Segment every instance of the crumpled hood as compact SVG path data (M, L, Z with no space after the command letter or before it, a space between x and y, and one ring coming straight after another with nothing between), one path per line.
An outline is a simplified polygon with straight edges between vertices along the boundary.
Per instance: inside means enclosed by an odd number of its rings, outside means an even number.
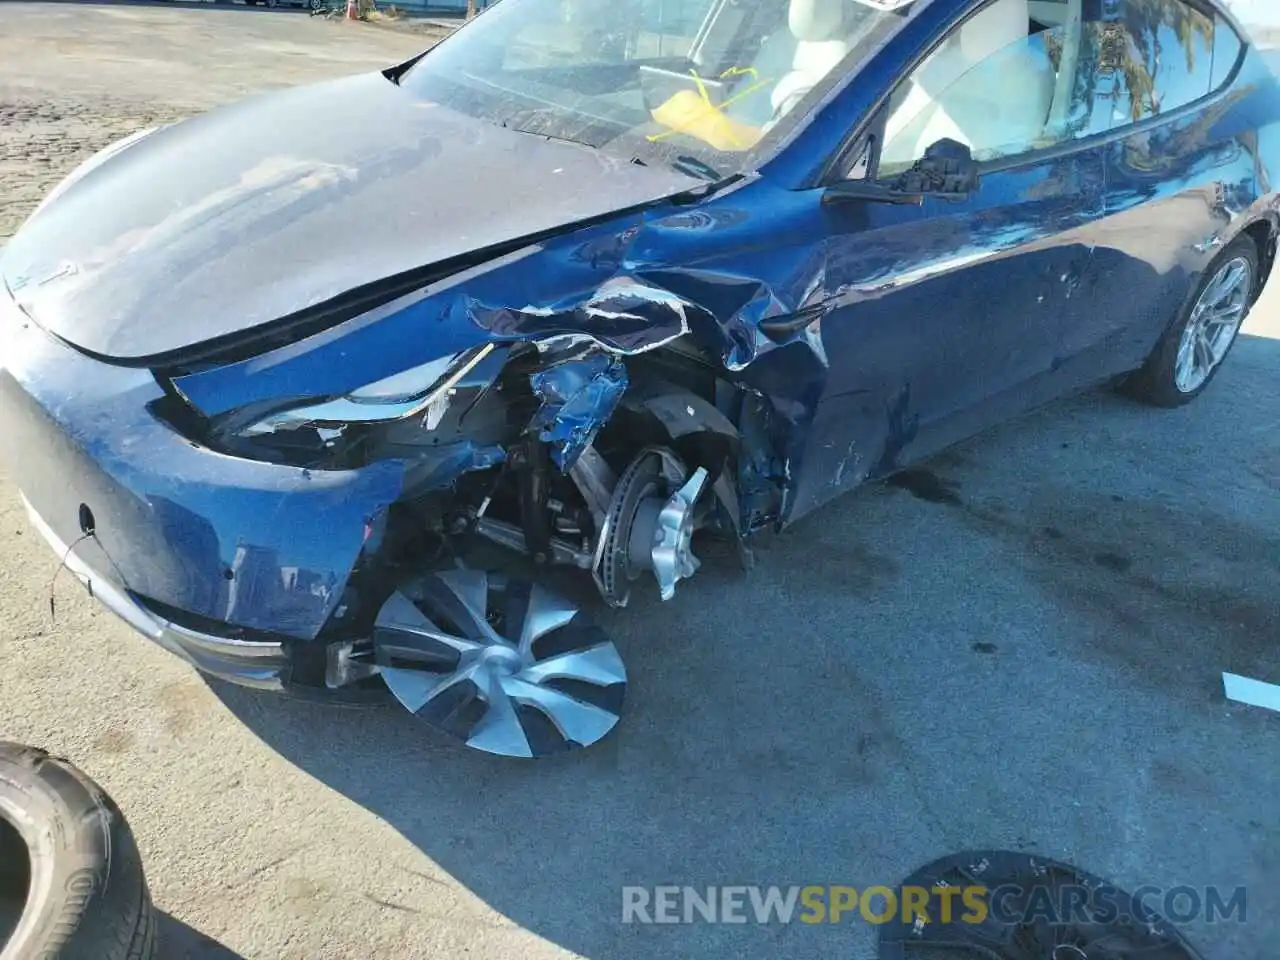
M635 165L592 149L512 131L412 97L377 72L268 94L159 130L92 169L29 221L2 252L0 274L20 304L45 330L98 355L135 362L269 323L380 279L496 244L668 196L701 183L672 170Z

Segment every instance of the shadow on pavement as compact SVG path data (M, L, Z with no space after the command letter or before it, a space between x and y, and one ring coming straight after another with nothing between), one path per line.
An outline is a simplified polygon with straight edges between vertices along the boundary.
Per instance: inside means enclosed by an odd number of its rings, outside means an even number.
M188 926L166 913L157 911L157 943L156 956L168 960L243 960L242 956L227 948L217 941Z
M381 818L438 865L448 884L468 891L520 926L582 957L669 958L675 956L740 956L762 932L725 925L643 926L621 924L622 887L637 885L799 882L818 877L883 877L902 872L902 856L923 861L943 847L939 835L922 825L911 842L867 847L867 836L890 835L904 805L895 773L909 762L883 717L876 696L831 645L807 635L797 642L813 645L801 659L756 637L682 635L679 626L688 604L701 602L688 593L685 604L635 604L630 611L651 637L646 646L617 639L629 669L628 702L619 730L588 750L527 762L480 754L449 742L393 704L364 709L339 709L210 683L224 704L271 747L312 776ZM844 940L874 931L825 931L825 946ZM792 958L817 956L808 948L786 952Z

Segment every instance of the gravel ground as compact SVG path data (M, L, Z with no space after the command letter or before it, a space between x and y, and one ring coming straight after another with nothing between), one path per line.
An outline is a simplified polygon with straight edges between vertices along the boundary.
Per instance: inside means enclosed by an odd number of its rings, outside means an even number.
M925 861L957 847L1008 846L1064 857L1125 884L1249 886L1247 922L1193 928L1211 960L1267 956L1280 936L1274 879L1280 872L1280 716L1227 704L1220 693L1222 669L1279 681L1280 598L1280 300L1272 288L1215 387L1187 410L1154 413L1100 393L1058 404L964 445L930 465L947 503L884 486L845 499L789 535L765 542L750 578L714 561L668 605L644 599L623 615L600 611L630 664L629 712L616 735L586 753L528 766L471 755L433 737L393 708L338 710L208 686L177 660L132 636L63 576L54 619L48 601L55 562L27 526L14 489L0 476L0 736L40 744L78 761L118 799L136 829L160 909L164 958L675 957L871 957L873 927L627 927L618 922L623 884L893 883ZM383 65L416 51L422 37L262 10L3 4L0 37L0 239L74 162L122 134L264 88Z

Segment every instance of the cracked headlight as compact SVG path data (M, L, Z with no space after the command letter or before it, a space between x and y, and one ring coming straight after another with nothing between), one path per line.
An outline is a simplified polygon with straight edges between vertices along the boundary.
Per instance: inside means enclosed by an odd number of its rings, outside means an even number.
M234 435L244 438L262 437L305 428L320 430L340 430L350 425L388 423L422 415L429 430L434 412L443 413L451 389L493 351L494 344L487 344L475 350L437 359L367 385L338 398L274 411L235 429Z

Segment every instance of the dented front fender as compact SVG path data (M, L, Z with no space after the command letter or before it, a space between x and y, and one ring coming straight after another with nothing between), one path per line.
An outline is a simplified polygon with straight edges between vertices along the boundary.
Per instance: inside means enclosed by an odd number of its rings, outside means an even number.
M804 432L826 383L827 364L819 329L828 296L823 286L822 252L807 241L811 204L758 182L697 204L668 203L554 237L450 276L317 334L252 358L176 374L174 387L203 414L212 417L284 397L299 403L337 397L442 356L458 355L482 345L534 345L544 359L529 384L542 404L532 425L551 446L556 465L565 471L610 417L630 385L624 362L686 339L700 355L719 365L717 376L752 398L748 415L740 405L712 405L722 424L701 408L695 419L713 432L737 432L742 415L758 421L744 433L753 503L780 493L796 451L794 434ZM759 247L759 214L750 196L764 192L781 234L794 233L795 242ZM740 518L747 527L760 524L756 516ZM777 520L775 507L762 511Z

